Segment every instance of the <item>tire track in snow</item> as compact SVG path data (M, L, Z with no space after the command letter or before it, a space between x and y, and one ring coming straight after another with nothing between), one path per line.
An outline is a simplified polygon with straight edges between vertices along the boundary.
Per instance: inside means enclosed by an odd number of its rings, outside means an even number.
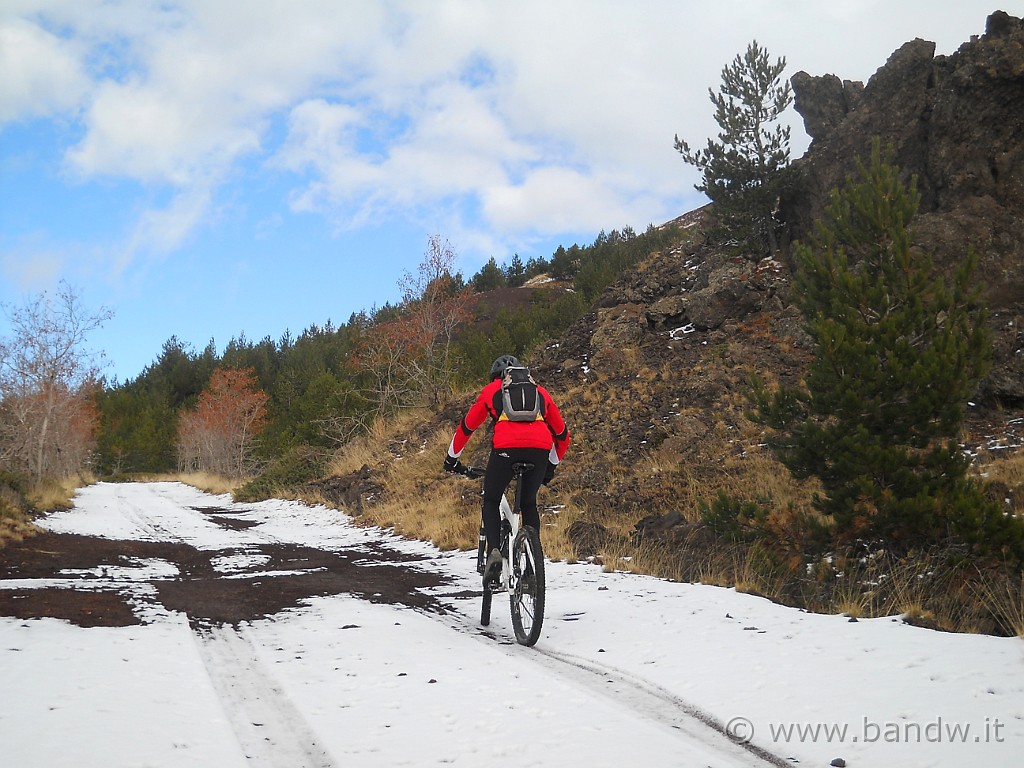
M733 760L734 764L760 768L769 765L781 768L792 763L753 744L739 742L729 737L724 725L715 718L648 679L577 656L536 646L526 650L512 639L482 628L456 611L448 614L426 614L447 624L456 631L470 633L482 642L494 643L505 655L527 660L544 668L550 673L576 686L594 692L631 711L640 717L668 728L690 743L696 741Z
M147 509L137 503L134 495L119 488L116 498L118 510L124 519L144 534L143 540L177 543L185 543L184 539L179 535L165 526ZM161 494L153 493L159 498L164 498Z
M238 741L251 765L257 768L336 768L334 761L319 744L317 735L258 657L254 645L232 626L218 626L198 630L195 635L200 655Z
M632 710L645 719L655 721L714 748L724 754L747 759L751 766L791 766L790 762L750 743L740 743L729 736L724 725L715 718L647 679L621 670L605 666L580 657L534 646L532 660L550 671L579 685L599 693Z

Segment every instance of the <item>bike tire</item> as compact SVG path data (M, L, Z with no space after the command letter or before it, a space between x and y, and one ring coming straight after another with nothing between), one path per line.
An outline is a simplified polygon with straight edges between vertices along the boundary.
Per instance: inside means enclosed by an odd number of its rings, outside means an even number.
M481 609L480 624L483 626L488 626L490 622L491 607L493 594L489 583L486 580L483 585L483 593Z
M515 588L510 590L511 618L517 641L521 644L529 647L534 645L540 637L543 623L545 599L545 585L544 558L538 533L532 526L525 526L517 533L512 549L512 566Z

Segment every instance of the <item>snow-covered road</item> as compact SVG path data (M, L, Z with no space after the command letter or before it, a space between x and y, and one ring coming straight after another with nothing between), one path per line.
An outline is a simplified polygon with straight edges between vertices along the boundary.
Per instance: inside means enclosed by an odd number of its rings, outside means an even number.
M345 554L362 568L395 568L377 559L380 552L398 553L404 568L430 576L419 589L434 605L419 609L373 601L381 595L342 591L304 599L267 618L228 623L194 621L160 603L161 586L181 578L175 565L158 559L126 560L121 567L66 573L44 585L28 579L0 581L0 589L52 588L110 590L126 596L143 625L84 628L54 619L0 619L0 765L21 768L147 766L368 766L417 765L760 766L778 763L826 766L839 756L850 766L1016 766L1024 743L1024 643L1017 639L942 634L906 625L896 618L859 621L807 614L729 590L601 571L592 565L549 563L547 619L537 648L515 645L506 603L497 601L487 633L478 626L478 582L470 553L446 553L377 529L360 528L338 511L283 501L239 504L174 483L92 486L81 491L72 510L50 516L44 523L52 532L185 544L209 553L221 579L281 578L286 572L266 554L270 545L291 544Z

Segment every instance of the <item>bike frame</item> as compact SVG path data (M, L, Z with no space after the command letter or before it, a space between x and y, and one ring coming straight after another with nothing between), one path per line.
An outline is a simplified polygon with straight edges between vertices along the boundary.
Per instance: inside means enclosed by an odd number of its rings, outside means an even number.
M521 470L516 476L515 507L508 502L507 496L503 494L500 504L500 513L503 519L508 523L509 527L506 539L502 542L504 555L502 565L501 584L504 589L515 589L514 581L515 577L512 571L510 553L511 547L521 526L522 517L520 506L520 498L523 479Z
M514 470L513 478L515 482L515 500L514 505L509 502L507 492L503 494L499 506L500 519L508 524L508 530L501 524L502 539L498 543L498 547L503 553L502 569L497 587L502 591L516 588L515 577L511 567L510 550L522 525L522 518L520 501L522 488L524 467ZM469 477L483 477L485 470L481 467L467 467L465 474ZM481 525L481 544L478 553L478 557L486 557L486 552L483 547L483 529ZM478 561L478 567L482 567L482 561Z

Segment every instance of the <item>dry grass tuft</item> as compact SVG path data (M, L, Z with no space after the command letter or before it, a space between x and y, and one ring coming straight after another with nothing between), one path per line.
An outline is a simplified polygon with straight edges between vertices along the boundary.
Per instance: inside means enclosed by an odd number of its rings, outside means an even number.
M400 458L409 438L402 436L414 431L416 427L428 420L428 413L420 409L408 409L389 419L379 419L372 424L366 434L354 438L339 450L328 465L328 474L341 476L357 471L364 466L376 467L382 465L392 458Z
M543 497L539 501L540 510L542 546L545 556L551 560L562 560L572 563L576 562L578 558L576 548L566 533L572 524L583 517L583 512L578 506L571 504L558 506L554 508L545 508ZM543 489L540 494L545 494Z
M216 495L231 493L245 481L235 480L207 472L178 473L167 479L177 481L196 488L202 491Z
M1024 573L1011 576L1003 574L998 577L985 578L975 588L975 594L984 608L991 613L997 625L1007 634L1024 639Z
M6 486L0 486L0 547L11 542L20 542L38 532L39 528L32 523L30 515L22 507L22 501L15 492Z
M60 509L69 509L73 504L73 498L78 489L96 482L96 478L89 473L83 473L59 480L50 480L34 486L27 494L27 500L34 509L41 511L50 511Z
M33 512L40 513L69 508L73 505L73 497L79 488L95 482L95 478L86 472L57 481L48 481L37 485L29 489L23 498L13 489L5 484L0 486L0 547L8 543L22 541L38 533L41 529L32 522Z
M982 476L984 480L997 486L1004 486L1008 496L1007 500L1014 512L1018 515L1024 513L1024 453L1015 453L1005 456L991 457L991 451L984 457L989 460L976 464L976 468Z
M367 435L354 439L342 449L329 465L330 475L345 476L367 466L374 471L376 481L386 489L381 496L365 506L357 520L362 524L373 525L392 530L401 535L428 541L443 550L475 548L480 521L480 482L447 475L440 468L454 427L446 426L423 433L424 414L417 412L406 412L389 422L376 424Z
M140 473L129 476L131 482L179 482L193 487L204 492L216 495L229 494L246 482L244 479L233 479L207 472L191 472L187 473Z

